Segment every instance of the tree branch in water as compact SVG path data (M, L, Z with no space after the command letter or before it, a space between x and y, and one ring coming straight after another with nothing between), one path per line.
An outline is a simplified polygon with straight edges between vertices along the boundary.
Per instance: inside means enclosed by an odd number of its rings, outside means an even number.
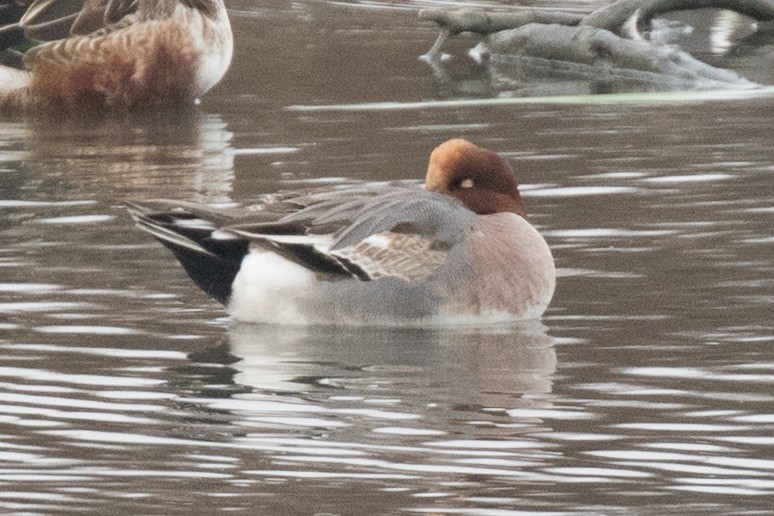
M464 32L471 32L486 36L485 45L491 55L531 57L591 67L602 75L609 69L632 70L655 74L668 82L672 79L689 83L696 82L697 87L725 86L741 88L757 86L732 72L707 65L676 47L660 46L641 37L640 29L649 27L653 18L670 11L710 8L728 9L751 17L764 26L774 21L774 0L619 0L610 5L584 16L576 14L532 9L512 13L490 12L469 9L453 10L424 10L419 13L422 19L436 22L441 27L441 33L430 51L422 58L429 62L439 62L441 47L448 37ZM625 27L633 39L621 37Z
M606 30L592 27L571 27L556 25L529 24L518 29L499 32L488 37L486 44L488 53L509 56L524 56L597 67L602 71L616 69L635 70L696 83L716 83L738 87L754 87L755 85L733 72L713 67L694 58L689 54L674 46L658 46L649 42L623 39Z
M552 11L529 10L513 13L491 12L469 9L450 10L434 9L428 9L419 11L420 19L434 21L443 29L448 30L451 35L456 35L463 32L471 32L484 35L509 29L517 28L530 23L573 25L578 25L582 19L582 15Z

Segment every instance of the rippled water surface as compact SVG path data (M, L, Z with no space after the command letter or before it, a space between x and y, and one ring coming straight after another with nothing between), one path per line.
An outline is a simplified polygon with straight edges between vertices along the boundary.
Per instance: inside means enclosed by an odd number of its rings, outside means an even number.
M774 149L772 97L477 105L468 103L318 109L349 104L495 98L480 70L463 61L473 37L451 42L453 79L441 81L418 58L435 39L435 28L416 19L417 2L261 2L229 2L237 46L232 71L196 110L184 115L145 119L96 121L29 119L0 121L0 512L31 514L212 514L216 512L267 514L768 514L774 506ZM166 197L215 203L248 201L261 193L328 182L422 177L431 147L452 136L463 136L503 153L518 172L528 210L554 251L560 275L555 299L542 321L520 326L448 330L242 326L229 322L222 307L198 291L166 250L134 227L122 204L130 198ZM771 60L756 64L709 49L711 57L774 85Z

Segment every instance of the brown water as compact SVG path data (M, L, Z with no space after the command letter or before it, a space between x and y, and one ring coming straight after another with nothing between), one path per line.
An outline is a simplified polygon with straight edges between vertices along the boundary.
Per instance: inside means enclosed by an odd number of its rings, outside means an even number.
M24 120L0 122L0 513L29 514L386 514L770 514L774 506L774 233L774 102L773 98L480 105L465 103L399 109L301 110L286 107L381 102L416 102L481 96L481 76L456 63L454 84L440 84L418 56L434 41L434 28L414 18L416 3L230 2L238 52L228 78L188 116L99 122ZM451 136L463 136L503 153L518 171L528 210L555 253L560 276L556 296L542 323L484 330L406 330L240 326L229 322L223 309L197 290L167 251L133 226L122 204L128 198L167 197L208 202L244 202L264 192L329 181L421 178L430 148ZM740 65L773 85L771 60ZM463 49L475 40L463 37L450 48Z

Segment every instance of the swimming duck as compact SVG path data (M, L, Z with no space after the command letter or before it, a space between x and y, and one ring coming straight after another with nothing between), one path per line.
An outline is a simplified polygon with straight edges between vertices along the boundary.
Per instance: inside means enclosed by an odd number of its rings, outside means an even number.
M440 144L431 154L424 187L410 182L374 183L282 193L264 198L259 204L237 210L215 209L191 203L162 200L130 204L130 212L137 223L172 251L198 286L226 305L233 318L241 321L286 324L382 324L387 325L474 324L539 318L547 308L555 289L555 267L550 249L541 235L527 220L516 181L508 164L497 154L460 138Z
M223 0L35 0L25 9L17 5L15 0L0 0L0 69L0 109L7 111L129 111L157 109L191 104L216 84L224 75L232 59L233 37Z

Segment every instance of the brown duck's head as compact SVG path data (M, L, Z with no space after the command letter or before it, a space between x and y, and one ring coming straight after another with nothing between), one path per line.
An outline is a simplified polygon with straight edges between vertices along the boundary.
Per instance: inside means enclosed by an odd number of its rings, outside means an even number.
M492 151L477 146L464 139L453 139L445 142L435 148L430 156L426 180L426 186L428 190L452 196L463 202L471 211L482 215L506 212L512 212L526 218L516 180L510 167L499 155Z

